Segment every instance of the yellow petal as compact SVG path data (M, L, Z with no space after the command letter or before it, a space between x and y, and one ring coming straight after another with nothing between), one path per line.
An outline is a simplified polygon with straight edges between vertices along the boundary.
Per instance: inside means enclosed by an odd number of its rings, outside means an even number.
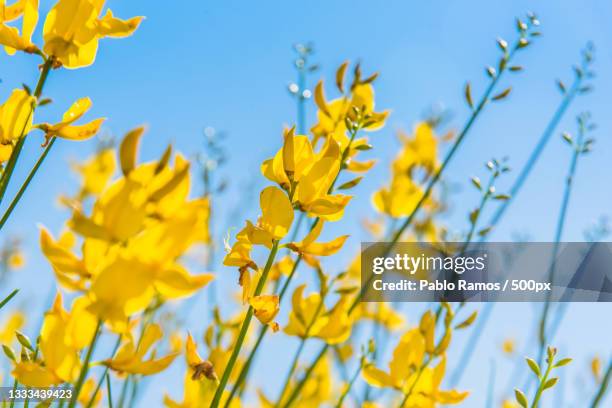
M175 263L170 267L162 269L155 281L155 287L163 297L170 299L191 295L214 279L214 275L210 274L190 275L184 267Z
M123 174L127 175L135 168L137 160L137 153L139 141L144 132L144 127L139 127L128 132L124 137L121 143L119 151L121 167Z
M188 334L186 344L186 351L185 351L187 363L190 367L196 366L202 362L202 359L198 353L196 344L191 335L192 334Z
M250 299L250 304L254 309L254 314L261 323L266 324L270 323L275 317L279 310L279 297L276 295L261 295L259 296L255 296Z
M373 365L369 364L364 367L362 375L365 381L372 386L381 388L386 387L390 387L394 386L393 381L389 375L389 374L377 368Z
M33 113L32 107L35 99L29 95L25 90L21 89L13 90L7 101L0 107L0 143L5 144L15 141L28 134L32 126Z
M98 32L100 36L104 37L123 38L132 35L135 30L137 29L144 17L134 17L127 20L124 20L114 17L112 12L109 8L103 18L98 21Z
M267 187L261 192L260 199L260 203L262 215L260 224L262 228L270 233L274 239L279 240L285 236L290 228L294 218L293 208L285 192L276 187Z
M85 140L90 138L97 134L101 126L105 120L104 118L100 118L93 121L83 125L71 125L65 126L58 130L54 135L65 139L79 141Z
M12 374L19 383L31 387L48 387L59 384L64 381L45 368L34 362L21 362L16 364L12 372Z

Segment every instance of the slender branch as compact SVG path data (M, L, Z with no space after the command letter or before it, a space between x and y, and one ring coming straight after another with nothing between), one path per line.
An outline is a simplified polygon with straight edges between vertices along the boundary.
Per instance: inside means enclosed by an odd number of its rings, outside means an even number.
M343 403L346 398L350 392L353 386L360 374L363 368L364 364L364 359L362 358L358 367L344 390L341 395L336 405L335 404L335 408L341 408L343 407Z
M583 148L582 143L585 131L584 127L581 123L578 136L573 152L569 170L565 185L564 193L562 201L555 234L551 263L549 271L548 281L554 286L554 280L556 272L557 259L560 244L567 216L567 212L573 184L573 179L575 176L578 160ZM546 325L551 303L552 292L548 291L544 308L541 317L539 325L539 348L538 363L541 364L547 341Z
M42 153L34 166L30 171L26 179L22 184L16 195L11 202L5 211L0 221L0 229L1 231L12 212L16 206L32 180L34 176L45 159L56 140L54 136L49 142Z
M101 387L104 380L105 376L108 377L109 366L105 366L105 368L89 401L86 406L86 408L90 408L93 407L96 397ZM111 359L115 355L121 343L122 337L123 336L119 335L114 347L112 354L111 355ZM109 392L109 399L111 406L112 404Z
M253 307L249 306L247 313L241 327L238 337L234 346L229 360L226 366L219 384L217 388L211 404L211 408L218 408L224 390L226 386L239 354L242 346L245 340L248 329L254 313ZM273 263L279 247L279 242L275 240L272 247L262 274L259 280L255 291L254 296L260 295L267 280L268 275Z
M91 359L100 333L103 320L99 319L96 326L95 331L90 344L77 381L75 385L73 394L69 404L67 408L74 408L78 400L78 397L87 376Z
M612 358L608 365L608 367L600 386L595 396L591 405L591 408L597 408L602 401L608 387L611 375L612 369Z
M0 310L19 292L19 289L15 289L5 298L1 301L0 302Z

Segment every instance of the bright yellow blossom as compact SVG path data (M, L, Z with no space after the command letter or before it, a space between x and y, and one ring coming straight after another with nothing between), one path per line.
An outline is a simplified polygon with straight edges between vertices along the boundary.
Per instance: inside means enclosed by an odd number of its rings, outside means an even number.
M20 383L34 387L45 387L75 380L80 368L79 352L84 342L89 343L95 330L95 323L92 330L91 320L88 316L86 311L76 313L68 312L62 307L62 297L58 295L50 311L46 313L40 335L39 347L41 360L31 361L23 361L16 363L13 374Z
M351 319L348 314L347 298L341 298L332 309L326 310L325 306L321 304L322 300L320 293L312 293L304 298L303 295L306 285L300 285L294 292L292 299L292 310L289 316L289 321L284 330L286 334L303 338L310 337L316 337L321 339L330 344L338 344L344 342L350 335L352 326Z
M64 114L61 122L54 124L43 123L36 126L45 132L45 137L48 141L52 137L58 137L70 140L85 140L97 134L101 126L105 119L103 118L96 119L84 125L74 125L73 123L80 119L86 112L90 110L92 103L89 98L81 98L72 104L72 105Z
M0 0L0 44L5 46L6 52L10 55L14 54L16 50L24 51L30 53L37 51L37 47L31 42L31 38L38 20L38 0L19 0L7 7L4 0ZM22 18L22 29L20 34L17 28L4 24L20 17Z
M102 363L120 373L149 375L157 373L167 368L175 359L178 353L172 353L157 359L154 351L151 352L151 356L145 360L147 354L155 342L159 341L163 336L161 328L156 324L149 324L145 329L137 345L131 337L123 344L112 359L106 360Z
M4 104L0 105L0 145L7 146L28 134L32 126L33 117L32 112L33 106L35 99L22 89L15 89L11 94ZM4 153L1 158L6 158Z
M143 17L135 17L128 20L122 20L114 17L111 10L107 10L105 15L100 18L105 0L59 0L57 4L51 9L46 18L43 29L44 46L43 51L67 68L78 68L90 65L95 61L99 40L105 37L120 38L130 36L138 27Z

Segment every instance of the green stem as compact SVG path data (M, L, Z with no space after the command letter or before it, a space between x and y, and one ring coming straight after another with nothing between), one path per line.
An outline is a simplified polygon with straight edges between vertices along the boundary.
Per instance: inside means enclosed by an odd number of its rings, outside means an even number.
M409 389L405 394L403 399L400 405L400 408L403 408L408 401L409 398L412 394L423 372L431 362L432 358L430 357L420 368L414 381L411 385Z
M542 394L544 390L544 386L546 383L551 370L553 366L553 364L551 360L548 364L548 365L547 369L544 375L540 380L540 384L537 390L530 408L535 408L537 407Z
M105 376L108 376L109 367L107 366L106 366L101 377L100 378L94 391L87 405L86 404L86 408L92 408L96 397L98 393L101 388ZM113 351L111 355L111 359L114 356L118 349L120 345L122 338L120 334L114 347Z
M106 381L109 408L113 408L112 397L111 389L110 378L108 371L105 375Z
M241 327L238 337L234 346L228 363L224 370L221 380L216 390L211 404L211 408L218 408L222 396L241 349L246 337L254 312L253 306L249 306L247 313ZM259 296L261 293L267 280L268 275L273 263L278 250L279 245L279 241L274 241L273 245L262 274L255 289L254 296Z
M287 408L291 406L299 395L309 377L311 376L321 359L323 358L330 346L329 344L325 344L325 345L317 355L312 363L308 368L301 379L293 390L286 402L281 408Z
M79 376L72 395L68 408L74 408L78 400L78 396L85 381L88 373L90 363L101 329L102 324L102 320L98 320L96 328L89 347Z
M13 383L13 389L12 387L13 392L14 394L17 388L18 384L18 382L16 378ZM14 407L15 403L15 399L11 399L11 401L9 407L12 408Z
M3 227L14 209L25 192L31 181L48 154L50 150L55 142L56 138L52 137L42 153L34 166L30 171L26 179L22 184L16 195L11 202L0 220L0 231Z
M602 401L608 387L611 375L612 369L612 360L610 360L607 370L603 378L600 386L595 396L591 405L591 408L597 408Z
M16 289L1 301L0 302L0 310L19 292L19 289Z
M291 380L299 362L299 360L304 349L305 344L308 337L312 328L317 320L322 309L324 304L325 297L323 294L319 303L311 320L308 325L297 350L295 354L288 373L285 380L283 388L281 389L281 393L275 406L279 407L285 394L289 388Z
M567 211L571 194L573 182L575 176L579 155L580 157L585 130L581 127L579 130L578 137L574 149L566 182L555 234L551 263L548 277L548 281L553 287L556 270L557 259L560 244L562 237L567 216ZM539 348L538 363L541 364L547 341L547 335L546 331L547 321L550 310L552 292L548 290L544 307L539 324Z
M352 377L350 381L347 385L345 389L342 393L338 401L335 406L335 408L341 408L343 407L343 403L346 398L350 392L353 386L360 374L362 370L364 365L362 360L359 365L357 369Z

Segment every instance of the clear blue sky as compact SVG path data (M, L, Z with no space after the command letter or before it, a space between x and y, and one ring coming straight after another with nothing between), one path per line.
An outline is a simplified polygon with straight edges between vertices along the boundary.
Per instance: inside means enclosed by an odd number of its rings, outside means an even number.
M440 1L418 2L315 1L289 2L188 1L166 2L109 0L108 5L118 17L147 16L140 29L128 40L102 40L96 63L91 68L53 72L44 93L55 101L36 118L52 120L77 97L90 96L95 104L88 117L107 116L106 130L118 135L143 122L151 128L145 137L142 158L149 159L158 155L169 141L189 156L201 149L201 130L208 124L229 133L227 145L231 158L226 168L234 181L222 207L229 208L242 198L245 207L253 207L257 202L239 190L278 146L282 127L295 121L295 104L289 97L285 86L294 79L292 43L314 41L316 51L314 59L322 68L316 75L331 78L336 67L346 59L362 61L365 71L381 72L377 85L377 106L394 110L386 128L372 136L373 155L382 160L355 191L357 197L347 212L343 226L353 219L351 243L340 258L348 259L364 236L357 226L359 218L372 214L368 195L388 177L388 161L397 149L395 131L410 128L430 105L441 102L453 112L452 127L461 127L468 113L462 98L463 83L471 81L476 96L485 87L484 65L493 64L499 54L494 41L499 35L511 41L515 33L513 18L531 9L540 15L543 36L516 61L525 67L525 72L504 79L515 88L507 102L491 106L478 121L446 174L463 188L456 194L449 224L459 232L466 225L466 213L479 199L466 183L470 175L484 175L482 163L492 157L509 156L512 168L520 168L561 99L553 80L571 81L571 65L579 62L579 51L589 39L597 45L595 91L576 100L558 130L575 131L575 114L589 109L598 125L594 152L580 160L564 241L583 240L582 231L602 215L611 215L612 123L610 96L612 92L612 6L606 1ZM37 222L57 233L66 217L54 204L57 194L75 190L75 179L67 170L68 159L82 159L94 150L95 142L75 143L59 142L2 234L18 233L27 241L28 271L10 284L24 287L20 299L35 315L43 307L51 279L50 267L37 253ZM528 233L534 241L551 241L570 152L555 134L529 182L492 239L509 241L514 232ZM571 406L590 389L585 386L577 390L578 380L587 376L587 360L595 353L610 356L610 305L572 305L556 342L576 362L565 375L566 406ZM539 311L537 304L498 305L461 386L478 391L471 397L469 406L482 406L484 395L482 383L493 357L499 357L499 343L511 334L524 346L531 331L531 315ZM0 97L5 98L12 88L23 82L33 85L36 75L33 56L0 57ZM146 401L158 401L163 390L183 377L150 386ZM274 348L279 362L291 356L296 344L280 341ZM27 144L25 164L36 159L39 139L35 134ZM510 363L498 360L498 387L506 386ZM262 369L273 377L284 375L286 367L275 368L270 360ZM511 175L497 187L502 192L515 175ZM313 108L308 105L308 117L312 124ZM42 9L49 9L51 2L42 0ZM221 274L235 274L233 270L223 268ZM193 331L202 331L194 318ZM453 350L460 351L461 335ZM408 315L413 322L417 315L411 310ZM236 227L244 220L229 220Z

